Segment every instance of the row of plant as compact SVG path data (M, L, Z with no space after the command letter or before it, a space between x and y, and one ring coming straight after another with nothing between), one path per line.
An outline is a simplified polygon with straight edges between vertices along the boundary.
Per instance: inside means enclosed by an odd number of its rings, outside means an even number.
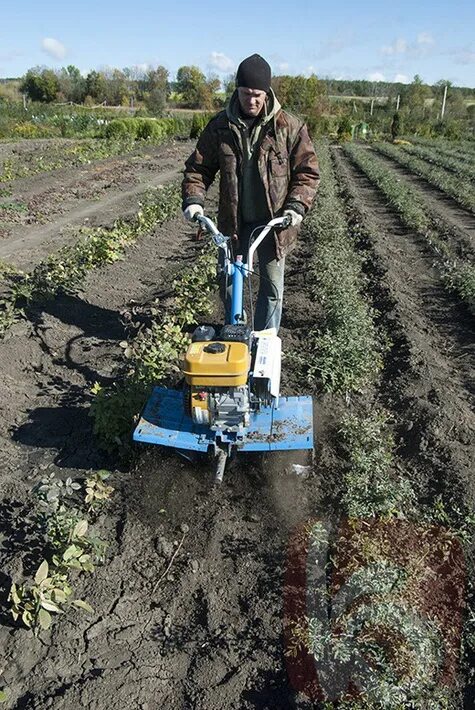
M5 183L21 178L66 167L77 167L94 161L128 153L135 148L135 143L132 139L104 140L85 139L63 143L54 143L38 147L30 154L18 154L13 157L4 159L1 165L0 183Z
M114 119L101 128L100 138L70 141L66 143L56 142L37 148L32 155L18 154L2 161L0 173L0 183L10 182L16 179L67 167L77 167L98 160L129 153L144 143L157 145L172 137L189 137L193 124L192 118L174 118L153 119L139 118Z
M423 146L404 143L402 147L404 151L431 164L438 166L455 174L463 179L467 178L472 181L475 177L475 166L468 165L459 159L448 156L440 152L436 146Z
M34 489L33 512L31 516L32 525L44 546L44 558L37 569L32 581L16 581L12 583L8 599L13 619L34 630L35 634L50 628L54 615L62 614L72 606L93 614L93 608L83 599L74 598L74 586L80 572L93 573L97 565L105 561L107 543L95 534L92 525L98 523L98 515L115 489L106 482L110 472L101 470L81 481L74 481L69 477L65 482L55 477L54 473L43 479Z
M441 139L439 140L428 139L419 137L411 137L410 143L436 149L439 154L458 160L463 164L471 167L475 167L475 151L469 149L463 146L461 142L446 141Z
M0 271L3 275L2 295L0 299L0 338L4 335L7 329L20 317L24 314L24 309L39 301L54 297L60 291L66 291L77 288L90 270L118 260L122 257L127 246L156 226L168 220L177 213L180 203L180 187L178 183L158 187L149 192L136 215L129 221L117 220L111 228L81 229L82 238L73 245L64 247L38 264L30 273L20 272L5 264Z
M474 313L475 311L475 268L472 263L457 259L450 245L450 233L448 229L444 231L439 222L435 222L430 209L419 190L411 184L403 180L390 170L376 155L368 153L364 148L353 144L345 146L344 151L350 158L385 195L391 204L397 211L405 224L422 235L433 251L445 286L459 296Z
M467 179L454 174L440 167L430 165L424 160L412 155L405 153L403 149L388 143L374 143L373 148L380 153L390 158L425 179L432 185L440 189L455 199L458 203L474 212L475 212L475 190L473 186Z
M216 269L216 252L208 246L201 250L190 266L182 270L172 282L171 295L163 304L154 304L150 311L151 323L148 327L142 326L136 335L121 344L123 348L124 361L113 386L103 387L96 383L92 390L94 397L91 406L91 415L94 421L94 431L101 447L109 451L119 450L123 454L129 453L131 446L131 429L153 386L180 373L179 363L190 340L187 331L202 317L211 314L213 302L212 293L214 289Z
M107 122L103 127L100 133L101 137L109 139L130 138L134 140L146 140L156 143L166 138L174 136L189 136L193 121L185 117L153 118L131 117L126 118L118 118Z
M325 391L340 392L350 392L360 389L367 381L372 379L381 365L381 355L375 352L376 335L371 310L368 306L363 293L362 265L346 223L344 212L331 162L328 143L322 140L316 144L321 177L317 206L306 218L304 236L310 246L312 257L309 264L309 273L312 295L322 307L323 322L311 331L308 341L312 354L310 360L304 358L308 381L321 384Z
M445 525L451 522L442 504L430 508L418 502L409 480L398 472L395 463L396 446L391 430L397 423L385 409L377 404L381 387L380 368L375 366L373 376L359 383L362 399L346 396L347 412L339 423L337 445L345 454L346 465L343 474L342 517L337 521L313 520L301 527L291 542L287 576L290 581L284 624L289 672L303 691L326 708L384 708L398 710L405 708L443 710L454 706L453 679L442 681L446 650L452 661L458 654L457 618L451 619L451 628L439 607L441 597L432 606L421 586L427 575L431 575L433 589L441 590L443 604L451 604L443 591L448 582L464 583L458 539L452 530L436 531L443 510ZM343 231L345 221L347 239L354 248L367 249L374 237L354 215L346 201L333 204L334 220ZM360 329L366 329L373 346L368 348L368 357L378 364L382 353L388 353L389 334L377 329L366 318L360 321ZM322 161L322 186L335 183L324 146L319 146L319 157ZM326 242L330 227L324 220L319 242L310 234L305 235L313 250ZM341 299L340 278L335 275L333 282L335 291L328 301ZM303 574L306 579L305 593L300 597L294 582ZM318 208L323 210L329 194L323 193ZM453 568L447 573L446 559L453 561ZM332 284L325 284L325 303ZM307 360L320 357L316 349ZM313 659L312 672L308 663L309 655Z

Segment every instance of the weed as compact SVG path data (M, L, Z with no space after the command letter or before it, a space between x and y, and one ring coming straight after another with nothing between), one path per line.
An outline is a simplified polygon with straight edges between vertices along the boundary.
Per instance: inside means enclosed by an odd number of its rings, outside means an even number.
M105 481L109 478L110 474L108 471L100 470L93 475L87 478L86 483L86 493L85 502L88 507L88 512L96 512L103 506L105 502L109 500L115 489L111 486L106 484Z

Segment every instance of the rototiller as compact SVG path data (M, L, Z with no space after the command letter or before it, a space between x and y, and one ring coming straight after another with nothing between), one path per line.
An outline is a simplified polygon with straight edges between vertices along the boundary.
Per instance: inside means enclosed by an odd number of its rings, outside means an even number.
M195 329L183 363L184 387L178 390L155 387L145 407L133 435L134 440L174 448L182 452L199 452L213 454L216 466L216 482L221 482L228 457L238 452L259 452L301 450L313 450L313 425L312 396L280 397L281 357L281 341L274 328L255 332L245 322L243 307L244 283L253 271L254 252L272 229L289 226L289 217L273 218L262 230L258 237L250 245L246 264L239 255L233 263L229 238L220 233L209 217L197 217L201 228L211 234L214 244L222 251L221 268L232 282L229 322L222 326L218 334L211 326L201 325Z

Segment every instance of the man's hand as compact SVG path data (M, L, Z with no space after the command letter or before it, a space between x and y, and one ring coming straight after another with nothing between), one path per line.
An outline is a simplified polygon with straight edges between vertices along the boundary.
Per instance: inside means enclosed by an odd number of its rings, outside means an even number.
M291 209L286 209L283 213L283 217L287 216L291 218L290 226L295 227L299 225L302 222L303 216Z
M185 208L183 212L184 218L188 221L194 221L197 216L204 216L204 210L202 206L197 204L192 204Z

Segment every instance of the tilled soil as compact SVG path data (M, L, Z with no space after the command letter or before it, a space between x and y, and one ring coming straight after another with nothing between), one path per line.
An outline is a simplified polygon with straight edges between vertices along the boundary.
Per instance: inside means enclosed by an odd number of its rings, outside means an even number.
M125 338L124 311L166 297L172 275L193 259L198 245L190 239L194 231L179 218L164 225L129 249L125 260L90 274L78 296L62 297L29 312L0 345L2 360L0 414L1 459L0 594L4 602L12 579L37 568L42 547L27 516L32 504L31 487L46 471L76 477L104 467L111 469L116 492L98 532L111 542L108 562L92 576L81 576L74 591L94 606L94 615L71 611L35 640L29 631L13 628L6 612L1 618L0 643L3 650L0 686L10 688L9 708L108 709L192 708L211 710L226 708L310 708L311 703L293 690L286 675L282 631L283 585L287 544L294 525L338 509L343 463L334 444L335 428L346 404L343 398L315 394L316 466L308 480L288 475L278 457L238 459L226 473L222 489L211 489L212 474L206 463L190 463L169 452L146 447L132 465L121 464L97 449L88 412L93 382L109 383L122 359L121 341ZM366 247L369 296L379 313L380 328L393 339L381 389L354 399L363 409L380 401L394 412L399 439L397 466L411 479L422 501L431 500L441 491L453 489L457 499L473 503L473 415L470 404L474 354L469 336L473 335L467 315L442 288L423 242L403 227L370 183L341 157L336 156L341 175L351 183L346 192L375 230L376 240ZM304 239L286 266L287 281L282 332L284 352L299 348L321 314L305 290L306 246ZM283 392L302 393L309 390L304 377L284 361Z
M380 284L375 303L379 311L389 310L384 319L394 348L386 361L386 385L383 397L405 420L401 434L405 464L410 468L414 466L410 477L422 500L430 498L443 491L452 490L472 508L475 501L475 485L473 480L475 417L473 409L475 351L473 319L464 306L458 303L444 288L434 267L432 254L422 237L405 227L395 212L362 172L348 161L338 149L333 152L344 188L352 203L355 216L368 226L375 238L371 245L373 257L368 267L372 283Z
M431 216L439 220L448 228L453 230L453 240L457 247L458 255L463 258L468 257L473 257L475 252L475 215L469 210L460 205L449 195L431 184L422 177L412 172L407 168L381 153L373 151L386 167L418 189L430 209Z
M79 169L62 169L16 180L3 186L9 193L8 198L0 199L0 258L21 268L29 268L47 255L61 247L77 240L79 227L110 226L117 218L127 218L138 210L138 203L149 189L179 177L184 161L192 151L192 141L172 141L160 146L146 146L135 153L94 162Z

